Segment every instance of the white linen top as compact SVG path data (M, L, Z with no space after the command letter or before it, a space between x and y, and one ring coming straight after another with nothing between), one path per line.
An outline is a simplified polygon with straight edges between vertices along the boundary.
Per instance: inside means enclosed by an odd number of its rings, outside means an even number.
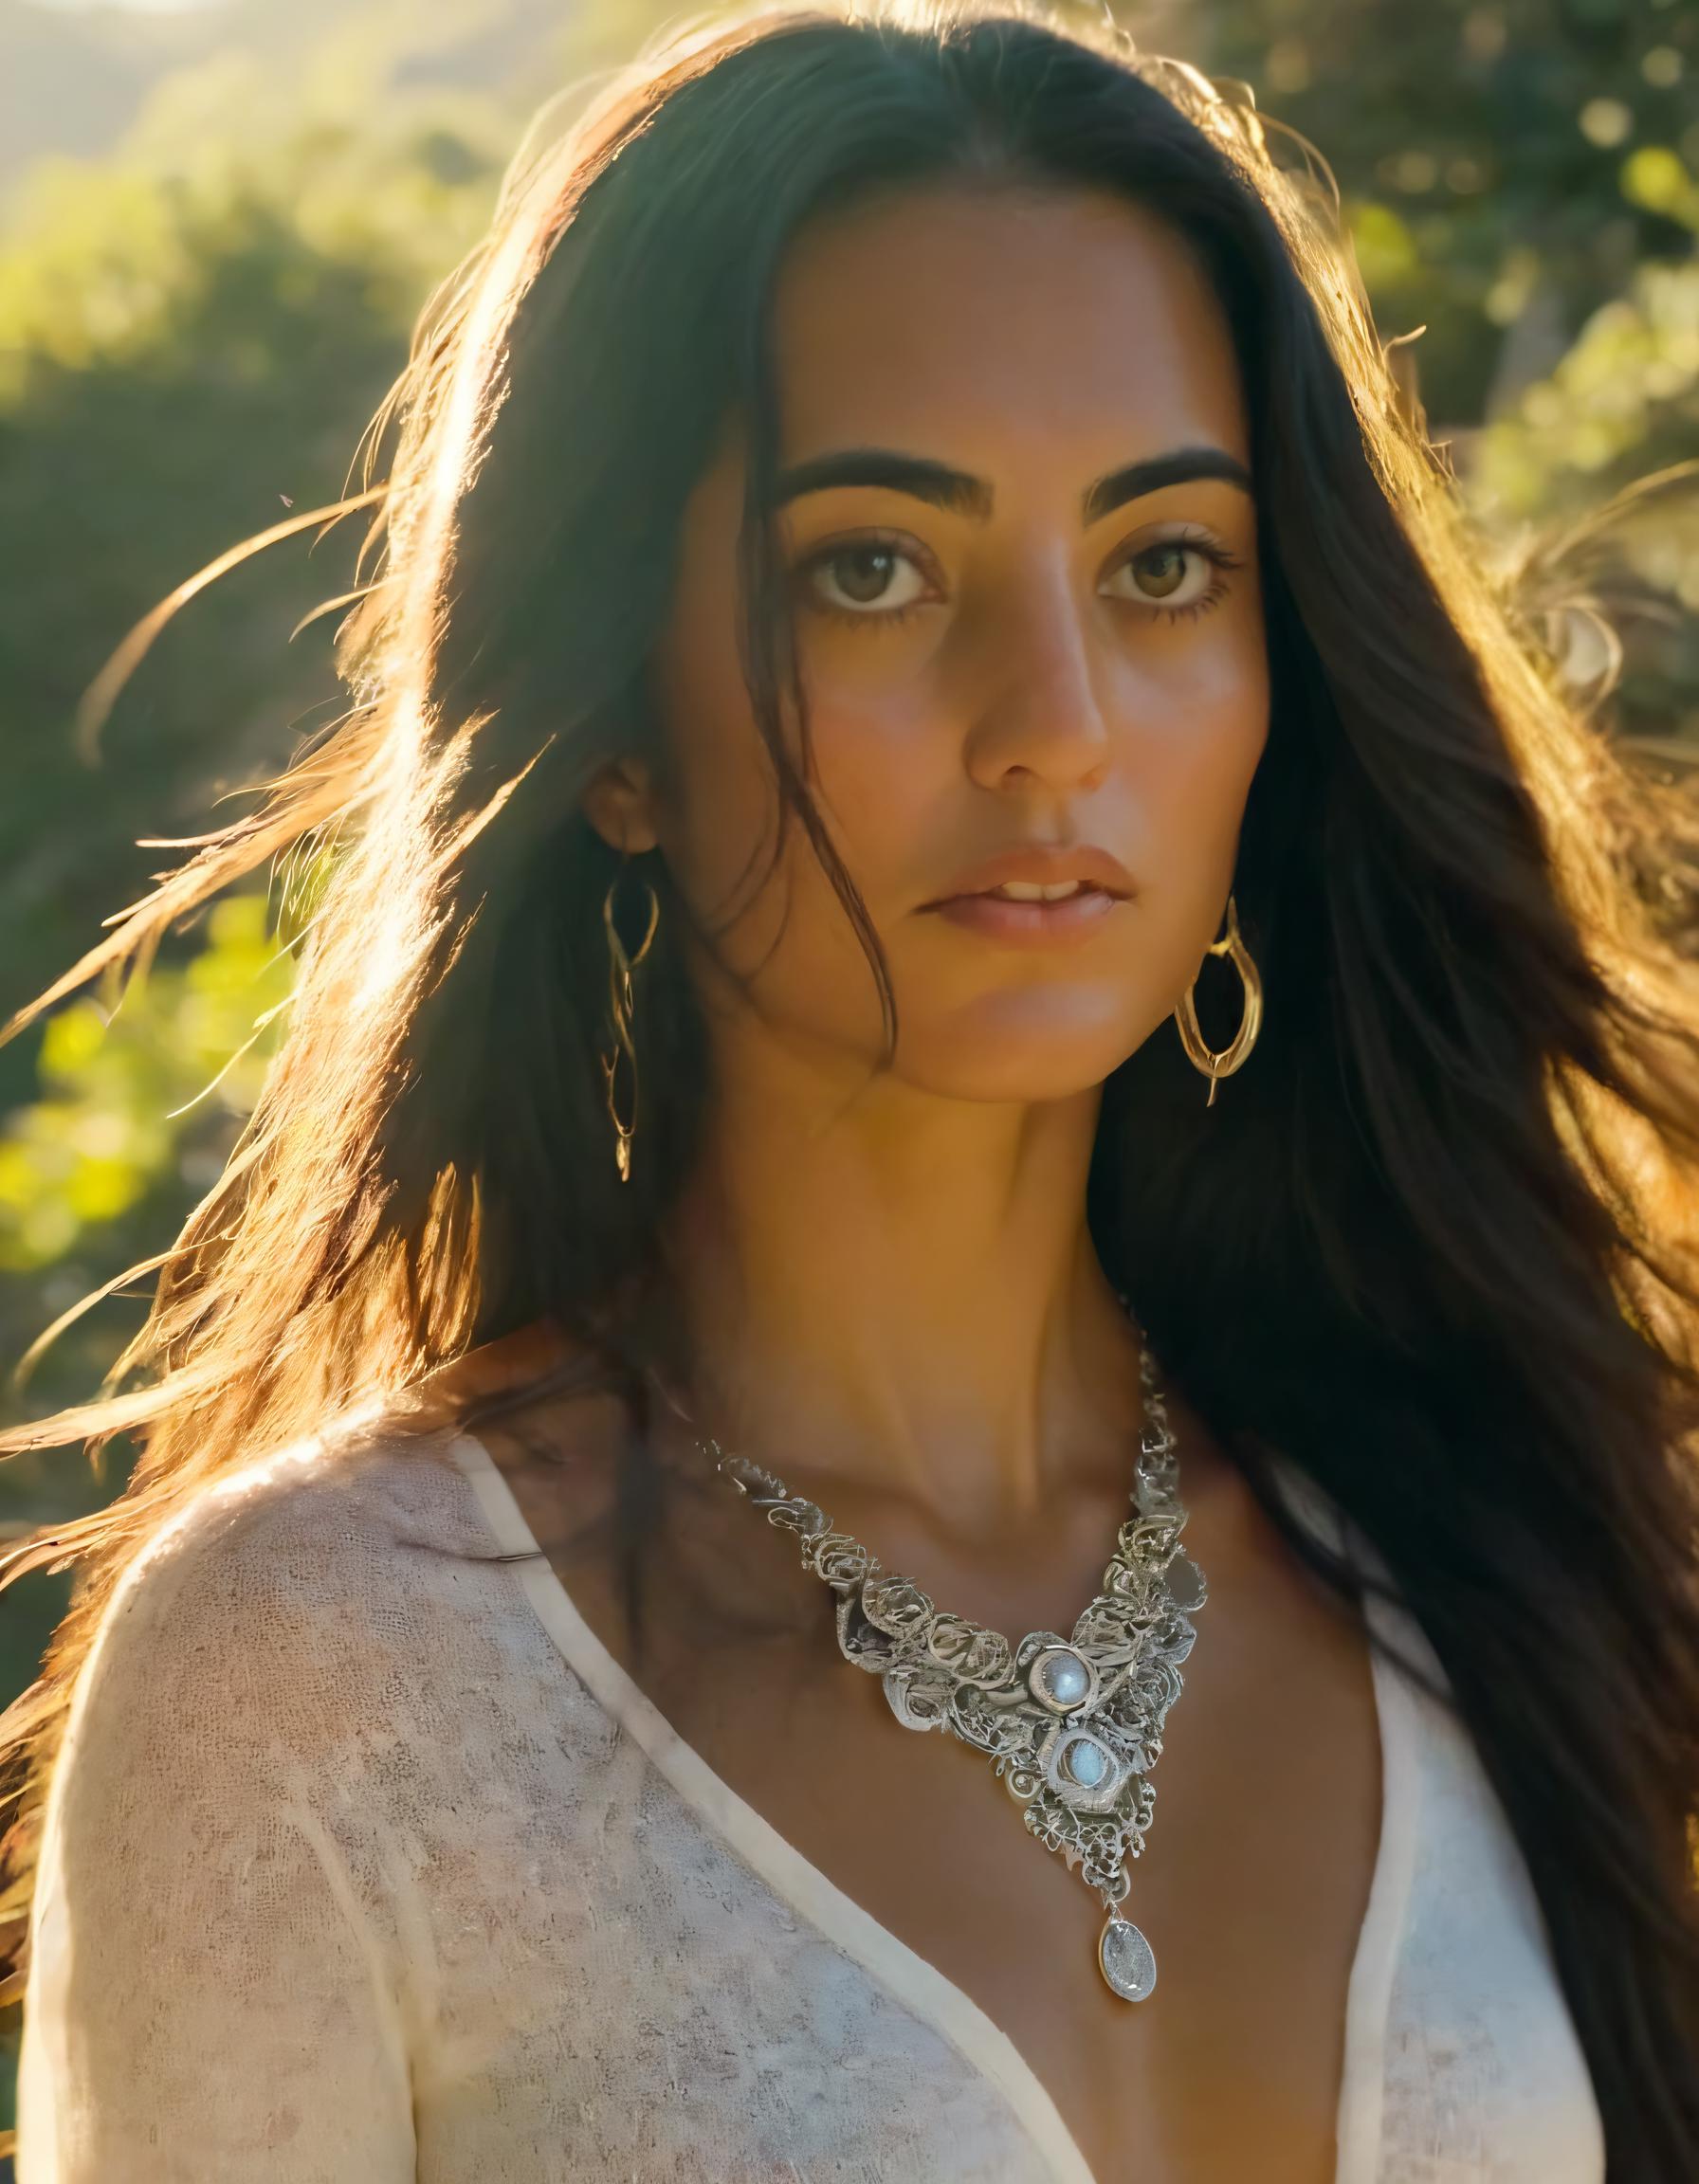
M818 1871L684 1743L594 1633L547 1563L458 1559L436 1549L529 1553L536 1543L502 1475L475 1438L299 1447L208 1484L131 1565L104 1613L48 1789L21 2057L17 2184L1098 2184L1034 2070L977 2004ZM1374 1656L1384 1793L1380 1846L1349 1986L1335 2184L1603 2184L1601 2123L1524 1863L1467 1738L1398 1666ZM1434 1659L1405 1616L1400 1640Z

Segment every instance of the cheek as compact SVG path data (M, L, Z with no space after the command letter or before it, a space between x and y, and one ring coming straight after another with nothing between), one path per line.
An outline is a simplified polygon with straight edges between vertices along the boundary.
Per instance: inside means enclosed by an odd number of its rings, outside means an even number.
M1270 683L1262 617L1248 611L1233 615L1229 626L1185 647L1145 689L1131 730L1133 774L1140 779L1152 830L1151 850L1166 864L1191 864L1205 893L1229 877L1246 798L1269 735Z
M908 696L894 703L846 704L841 695L814 700L812 714L814 799L834 842L851 868L877 919L882 909L903 907L928 872L929 860L960 837L964 779L959 740L938 731L938 709Z

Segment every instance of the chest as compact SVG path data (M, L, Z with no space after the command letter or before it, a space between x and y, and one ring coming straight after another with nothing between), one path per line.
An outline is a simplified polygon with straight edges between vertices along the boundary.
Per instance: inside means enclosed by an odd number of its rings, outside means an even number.
M795 1595L804 1629L777 1641L728 1637L711 1617L691 1614L688 1585L664 1590L641 1684L654 1705L707 1767L810 1866L985 2015L1048 2096L1098 2183L1210 2184L1226 2175L1255 2175L1261 2184L1333 2184L1349 1981L1380 1839L1380 1762L1374 1684L1361 1633L1301 1576L1241 1574L1227 1589L1216 1583L1155 1770L1156 1813L1125 1907L1150 1938L1160 1967L1156 1993L1135 2006L1111 1994L1095 1963L1103 1908L1093 1890L1027 1832L1019 1809L985 1756L943 1733L914 1733L896 1721L880 1684L839 1654L825 1589ZM563 1569L575 1603L612 1653L627 1649L605 1557ZM965 1611L1010 1633L1057 1623L1018 1588Z

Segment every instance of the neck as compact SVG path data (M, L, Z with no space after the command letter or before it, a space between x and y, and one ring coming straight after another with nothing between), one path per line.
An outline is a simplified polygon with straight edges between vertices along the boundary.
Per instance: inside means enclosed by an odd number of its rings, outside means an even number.
M1097 1092L1040 1106L944 1101L882 1076L849 1101L793 1059L769 1052L721 1068L702 1161L669 1232L669 1258L696 1362L690 1401L700 1427L832 1510L896 1506L955 1544L1009 1538L1080 1484L1125 1480L1140 1410L1137 1337L1100 1269L1085 1223L1086 1184L1098 1109Z

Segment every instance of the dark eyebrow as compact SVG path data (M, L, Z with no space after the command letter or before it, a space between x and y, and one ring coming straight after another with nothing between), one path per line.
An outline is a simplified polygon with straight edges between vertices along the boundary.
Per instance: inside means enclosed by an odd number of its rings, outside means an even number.
M1125 502L1174 484L1210 479L1231 484L1250 496L1253 491L1252 478L1245 465L1222 448L1200 445L1128 465L1097 481L1083 497L1083 521L1088 526Z
M874 447L859 447L817 456L784 469L776 481L773 502L775 510L804 495L835 487L875 487L906 494L943 510L982 521L991 516L995 492L988 482L938 462ZM1245 465L1222 448L1201 445L1131 464L1095 482L1083 496L1082 520L1087 526L1124 503L1175 483L1216 479L1251 494L1253 482Z
M844 486L876 487L906 494L947 511L984 521L991 514L994 494L988 482L937 462L873 447L862 447L816 456L782 471L776 481L773 504L776 509L805 494Z

